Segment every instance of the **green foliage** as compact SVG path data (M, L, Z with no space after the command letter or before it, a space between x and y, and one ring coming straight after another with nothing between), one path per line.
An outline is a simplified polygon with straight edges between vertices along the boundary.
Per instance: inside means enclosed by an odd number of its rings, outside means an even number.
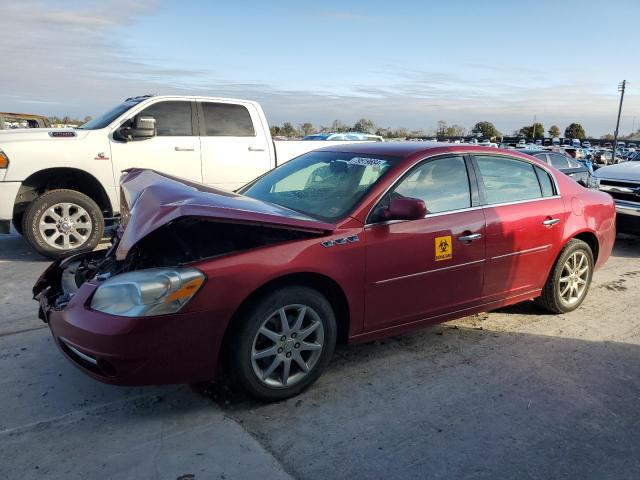
M483 137L488 139L492 139L501 135L501 134L495 127L493 123L486 121L482 121L477 123L476 123L474 127L472 128L471 132L475 134L479 134Z
M581 124L577 123L571 123L565 130L565 138L578 139L586 138L586 134Z
M531 125L522 127L517 133L517 135L527 138L544 138L545 133L543 125L541 123L535 122L535 128Z
M316 133L316 130L312 123L306 122L300 125L300 130L301 132L304 136L309 135Z
M557 125L553 125L549 128L548 132L551 137L556 138L560 137L560 133L561 133L559 128Z
M353 130L357 132L366 133L371 133L373 132L375 127L374 123L370 120L365 118L362 118L356 122L353 127Z
M284 122L280 131L280 135L283 135L287 137L292 137L297 136L298 133L295 127L289 122Z

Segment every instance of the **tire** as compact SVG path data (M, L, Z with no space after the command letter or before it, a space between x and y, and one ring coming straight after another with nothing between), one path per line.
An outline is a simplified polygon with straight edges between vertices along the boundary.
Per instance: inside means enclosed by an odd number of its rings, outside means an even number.
M21 235L23 234L22 226L23 222L23 213L20 213L15 216L12 221L12 224L17 233Z
M30 203L24 213L22 220L22 229L23 235L31 246L42 255L51 259L57 259L81 252L93 250L98 244L104 233L104 219L100 208L91 198L77 191L64 189L58 189L46 192ZM48 225L42 231L40 223Z
M298 394L317 380L328 364L334 352L337 332L334 312L328 300L319 292L308 287L290 286L280 288L258 299L237 319L240 326L235 335L229 350L230 369L235 381L249 394L261 400L269 402L282 400ZM282 321L281 311L284 311L290 331L287 333ZM307 373L303 370L302 363L308 367ZM255 359L256 353L265 355ZM301 311L303 320L299 323ZM289 373L285 382L285 372Z
M592 278L594 266L593 254L588 244L581 240L573 239L568 242L559 255L545 284L540 297L536 299L537 303L545 309L553 313L567 313L576 309L581 305L588 292ZM580 264L574 269L570 267L573 258ZM586 266L584 274L578 276L576 272L582 272Z

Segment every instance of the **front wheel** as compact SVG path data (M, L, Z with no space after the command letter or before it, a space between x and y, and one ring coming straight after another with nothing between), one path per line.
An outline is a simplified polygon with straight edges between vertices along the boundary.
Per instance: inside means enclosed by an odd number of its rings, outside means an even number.
M548 278L541 295L537 300L542 307L554 313L566 313L574 310L580 306L586 296L590 286L594 267L594 260L592 251L588 244L578 239L571 239L561 252Z
M104 219L99 207L91 198L77 191L64 189L49 191L36 198L25 210L22 220L22 232L28 242L41 254L52 259L56 259L80 252L93 250L98 244L104 234Z
M325 297L317 291L306 287L292 287L281 288L263 297L252 305L239 320L243 322L235 337L235 341L231 347L231 358L236 380L249 394L266 401L277 401L296 395L315 381L320 376L332 357L336 341L336 322L333 310Z

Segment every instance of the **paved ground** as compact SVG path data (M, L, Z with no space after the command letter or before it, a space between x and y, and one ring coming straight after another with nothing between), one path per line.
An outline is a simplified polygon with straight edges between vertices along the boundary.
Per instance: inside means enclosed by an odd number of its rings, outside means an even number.
M640 479L640 238L619 238L611 261L596 274L590 294L582 308L566 316L545 315L528 303L463 319L409 335L349 348L339 348L334 362L317 384L297 398L267 406L220 387L201 393L186 387L119 388L102 385L81 374L63 359L51 343L47 329L36 317L36 304L30 299L29 288L47 263L29 251L18 236L0 237L0 413L0 479L34 479L112 478L123 479L174 479L191 474L195 479L346 478L533 478Z

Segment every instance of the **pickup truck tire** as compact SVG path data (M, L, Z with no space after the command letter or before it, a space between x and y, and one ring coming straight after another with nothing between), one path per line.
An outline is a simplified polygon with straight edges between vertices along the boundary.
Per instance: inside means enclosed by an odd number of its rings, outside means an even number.
M98 244L104 233L104 218L98 205L90 198L82 193L72 190L62 189L48 191L37 198L26 208L22 220L22 232L27 241L41 254L51 259L57 259L81 252L93 250Z
M593 252L587 243L578 239L571 239L564 247L555 263L542 291L542 295L536 299L537 304L552 313L567 313L574 310L580 306L588 292L592 278L594 266Z
M328 364L333 354L337 336L336 318L330 303L321 293L311 288L300 286L284 286L261 297L250 305L238 320L242 323L229 347L230 373L246 392L264 401L278 401L296 395L316 381Z

